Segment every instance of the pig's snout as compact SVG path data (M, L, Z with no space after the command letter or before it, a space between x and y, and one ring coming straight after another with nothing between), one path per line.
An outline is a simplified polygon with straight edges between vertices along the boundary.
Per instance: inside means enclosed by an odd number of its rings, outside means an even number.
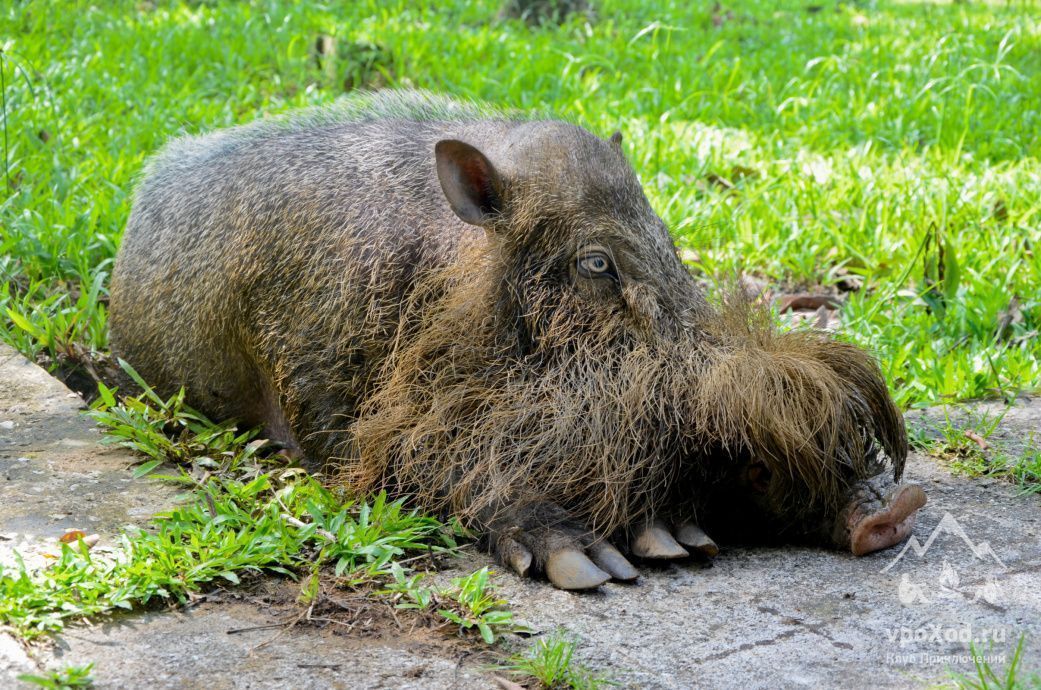
M858 557L902 543L910 534L915 523L917 511L926 504L927 498L922 488L915 484L890 485L881 492L876 481L869 481L858 486L853 492L851 504L845 523L850 551Z

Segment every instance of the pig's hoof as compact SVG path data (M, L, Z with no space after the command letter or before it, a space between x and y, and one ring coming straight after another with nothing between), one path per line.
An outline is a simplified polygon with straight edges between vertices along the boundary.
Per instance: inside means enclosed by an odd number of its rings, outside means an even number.
M497 554L501 561L519 575L525 577L541 571L555 587L567 590L593 590L611 579L629 581L638 578L638 572L619 550L606 541L591 541L586 533L572 526L563 524L556 527L541 527L529 530L515 528L499 535L495 541Z
M677 525L674 533L676 541L692 552L708 558L715 558L719 552L719 547L702 529L691 521L687 521Z
M570 545L559 545L545 555L542 570L552 584L563 590L583 590L594 589L611 579L626 581L635 580L639 574L635 568L617 549L607 542L600 542L586 547L577 541ZM500 539L500 557L519 575L523 577L531 575L535 560L531 551L514 539L504 550ZM537 549L540 545L532 545Z
M579 549L562 549L549 554L545 566L546 577L557 587L567 590L578 590L593 589L598 587L610 579L611 575L600 568Z
M610 574L613 579L624 581L631 581L636 579L639 574L635 567L623 556L621 552L608 542L602 541L590 546L587 550L591 556L594 563L601 569Z
M687 557L689 553L670 532L663 521L656 519L649 522L641 529L637 531L631 545L631 552L639 558L656 560L675 559Z

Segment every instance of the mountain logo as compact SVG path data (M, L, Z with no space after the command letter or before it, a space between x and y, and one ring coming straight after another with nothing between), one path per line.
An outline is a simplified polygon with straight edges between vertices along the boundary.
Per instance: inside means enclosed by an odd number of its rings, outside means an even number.
M996 554L986 541L977 544L971 539L958 521L950 512L946 512L927 539L924 545L912 534L903 548L893 560L879 572L886 573L902 560L909 550L913 550L917 557L924 557L927 553L937 538L943 534L951 534L960 538L967 546L975 558L985 561L991 560L1003 569L1008 568Z
M931 585L913 580L907 573L902 573L898 586L898 597L901 603L908 606L918 603L925 603L938 598L970 598L974 602L982 601L996 606L1001 598L1001 587L991 572L983 582L972 587L967 591L961 587L961 575L948 559L944 558L940 574ZM959 538L977 561L1004 570L1008 568L986 541L975 542L951 513L946 512L923 544L912 534L898 555L879 572L888 573L912 551L917 558L925 557L936 540L945 533Z

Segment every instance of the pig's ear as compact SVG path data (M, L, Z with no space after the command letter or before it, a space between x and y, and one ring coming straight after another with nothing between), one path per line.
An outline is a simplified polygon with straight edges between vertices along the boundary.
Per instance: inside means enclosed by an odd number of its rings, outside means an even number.
M435 146L435 153L437 174L443 191L452 209L460 219L469 224L487 227L495 220L502 208L501 192L502 186L498 173L486 156L473 146L458 140L441 140Z

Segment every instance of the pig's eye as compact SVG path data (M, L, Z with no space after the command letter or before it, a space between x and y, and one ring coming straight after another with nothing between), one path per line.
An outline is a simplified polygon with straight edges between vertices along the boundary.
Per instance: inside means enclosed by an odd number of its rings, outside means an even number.
M586 250L579 254L576 259L576 268L580 276L587 278L615 277L615 271L610 258L606 252L595 249L590 250Z

